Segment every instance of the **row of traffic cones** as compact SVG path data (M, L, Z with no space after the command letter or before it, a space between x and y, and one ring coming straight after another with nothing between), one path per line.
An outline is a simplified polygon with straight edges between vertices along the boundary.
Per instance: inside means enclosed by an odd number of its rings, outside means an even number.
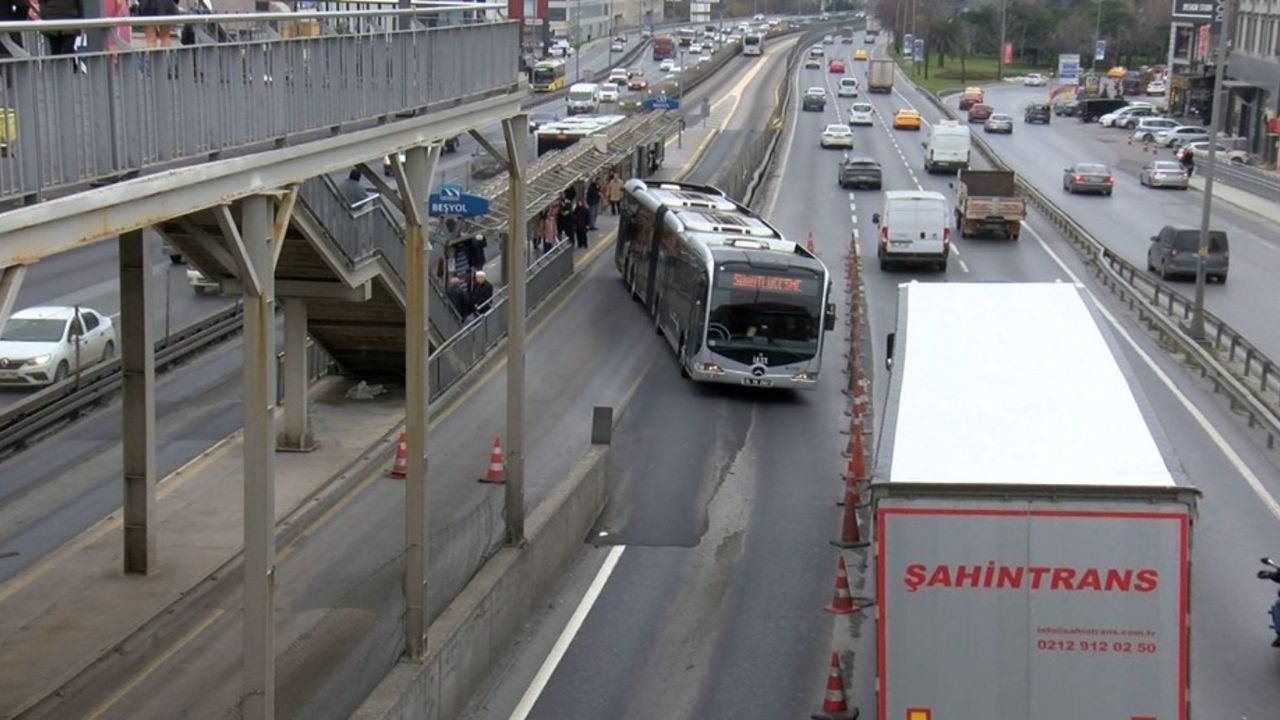
M488 468L485 475L477 480L478 482L500 484L505 482L505 463L499 435L495 435L493 439L492 448ZM388 475L393 478L405 478L407 473L407 446L404 431L398 434L393 463Z

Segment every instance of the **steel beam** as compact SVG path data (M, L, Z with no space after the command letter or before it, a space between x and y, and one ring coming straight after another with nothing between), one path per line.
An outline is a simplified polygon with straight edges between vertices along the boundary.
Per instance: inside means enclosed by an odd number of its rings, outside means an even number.
M524 445L525 407L527 254L528 250L524 168L527 160L528 115L519 114L503 120L502 125L509 163L508 243L503 253L504 277L507 281L507 431L505 499L505 543L511 546L522 546L525 542L524 524L525 518L524 495L525 461Z
M256 272L259 293L250 293L248 285L243 298L244 314L243 360L244 364L244 624L242 682L242 714L248 720L263 720L274 717L274 625L273 608L275 559L274 506L276 363L273 226L272 197L257 195L240 201L241 208L243 263Z
M153 285L150 246L142 229L122 234L119 240L120 345L122 377L123 523L123 572L127 574L149 574L157 569L156 548L156 488L155 367L151 294Z
M273 230L273 251L272 266L273 270L278 264L299 192L299 185L294 185L287 189L283 195L278 199Z
M483 135L479 130L473 128L468 132L484 150L501 165L504 170L510 171L510 162L507 156L498 151Z
M2 327L9 317L25 276L26 268L25 264L6 267L0 267L0 327Z
M309 383L307 343L308 315L306 300L302 298L289 298L284 300L284 343L283 366L284 402L284 432L278 437L277 450L292 452L310 452L318 446L309 428L309 402L308 393Z
M405 273L406 295L405 317L406 423L405 429L407 458L405 514L405 645L408 658L417 661L425 657L428 622L427 589L429 546L427 495L428 453L428 431L430 416L429 355L429 300L426 222L425 204L440 151L440 145L409 150L403 164L393 155L393 168L405 212Z
M354 167L358 164L466 131L471 126L484 124L519 111L520 94L505 94L365 129L284 148L166 171L0 213L0 267L29 264L35 260L119 235L124 232L298 183L312 177Z
M338 300L352 302L365 302L372 298L372 280L366 280L354 287L347 286L344 282L293 280L277 280L275 286L275 297L280 300L297 299L309 299ZM246 293L244 286L236 279L219 281L219 294L228 296Z

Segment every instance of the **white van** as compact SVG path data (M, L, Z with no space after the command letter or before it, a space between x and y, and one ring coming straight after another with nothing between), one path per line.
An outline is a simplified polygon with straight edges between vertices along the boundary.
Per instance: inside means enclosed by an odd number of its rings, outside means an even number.
M927 138L922 144L924 148L924 168L929 174L939 169L947 170L968 169L971 149L971 137L969 127L953 120L948 120L932 124Z
M947 199L941 193L928 191L892 191L884 193L882 209L872 217L879 230L877 255L882 271L894 262L926 264L945 272L950 249L950 212Z
M585 114L593 114L597 112L599 104L599 86L595 83L576 83L570 87L567 102L567 111L568 115Z
M853 77L840 77L837 93L838 97L858 97L859 84L857 79Z

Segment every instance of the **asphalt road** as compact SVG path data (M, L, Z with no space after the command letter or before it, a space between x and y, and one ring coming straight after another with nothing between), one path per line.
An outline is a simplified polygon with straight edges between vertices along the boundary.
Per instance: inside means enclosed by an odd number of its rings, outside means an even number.
M616 489L597 541L627 546L528 716L533 718L804 717L821 702L829 640L853 658L853 698L866 718L875 718L873 624L832 622L819 609L830 597L833 553L825 544L835 530L834 479L839 469L840 375L824 367L824 384L815 397L773 398L738 395L677 382L672 362L659 362L623 418L614 444ZM1095 287L1069 245L1039 216L1030 217L1021 241L959 239L948 272L880 271L874 261L876 232L870 216L880 208L881 191L842 191L834 180L839 151L817 148L821 126L848 119L846 98L822 113L796 113L776 202L763 213L792 237L812 231L820 254L830 267L839 267L851 230L857 230L862 254L875 368L884 355L883 339L894 322L897 284L905 282L1083 281L1114 319L1120 358L1170 455L1171 471L1204 491L1193 554L1191 699L1194 717L1271 718L1280 699L1280 658L1271 647L1266 612L1275 591L1253 577L1257 557L1275 551L1280 472L1257 438L1186 369L1171 360L1103 290ZM588 552L544 622L552 627L535 627L474 714L475 719L507 717L527 688L555 642L606 557L599 550ZM934 189L951 198L947 177L923 174L920 135L879 125L855 129L857 153L873 156L884 168L885 189ZM933 122L939 114L900 78L894 94L867 96L886 123L894 109L912 104ZM835 84L825 71L799 71L795 89ZM882 417L886 381L875 385L875 417ZM855 593L874 595L872 585L855 570ZM854 63L852 74L863 76L862 63Z
M278 704L283 717L347 717L395 661L400 651L403 486L380 477L355 493L280 557L276 599ZM645 319L622 290L607 249L573 281L576 289L533 335L529 349L528 507L533 508L588 447L591 408L606 404L629 418L628 403L647 398L646 382L678 383L678 373ZM493 434L501 433L505 420L505 375L490 376L431 433L433 483L429 503L433 532L430 612L434 615L463 586L482 553L501 539L500 489L475 484ZM151 669L112 705L109 712L133 718L199 716L234 707L239 691L240 633L239 592L230 587L207 627L182 641L167 663ZM730 79L751 65L738 60L724 74ZM726 411L711 407L713 417Z
M1052 197L1107 246L1143 269L1150 240L1164 225L1199 228L1204 194L1196 190L1184 191L1143 187L1137 179L1141 166L1158 155L1143 152L1139 144L1129 144L1130 131L1081 123L1073 118L1054 118L1050 125L1024 125L1021 110L1031 100L1045 98L1045 89L1005 83L987 89L987 101L1015 118L1015 132L1011 135L985 135L985 139L1009 166ZM1211 228L1227 231L1231 244L1231 270L1226 284L1209 284L1206 289L1206 307L1237 329L1272 357L1280 356L1280 326L1264 308L1280 307L1280 286L1274 279L1280 272L1280 225L1222 201L1213 203ZM1063 169L1082 160L1110 164L1117 178L1114 196L1072 195L1062 190ZM1173 278L1169 283L1188 296L1194 293L1194 281ZM1172 159L1172 150L1160 149L1159 158Z

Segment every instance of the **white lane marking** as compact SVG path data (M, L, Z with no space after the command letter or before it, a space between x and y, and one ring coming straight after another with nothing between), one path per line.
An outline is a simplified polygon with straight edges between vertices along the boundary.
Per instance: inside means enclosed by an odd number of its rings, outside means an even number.
M960 266L961 270L966 273L970 272L969 268L965 262L957 256L957 261Z
M855 227L852 232L853 234L853 239L856 244L859 240L859 230Z
M850 201L849 206L849 207L851 211L856 211L856 203Z
M857 216L852 214L851 219L851 224L855 227L853 231L855 234L855 240L856 238L856 234Z
M1136 342L1128 331L1098 299L1090 289L1084 288L1090 299L1110 324L1184 408L1221 452L1276 519L1280 521L1280 504L1267 490L1261 481L1195 404L1175 385L1171 379ZM1049 246L1040 234L1023 221L1023 227L1035 237L1039 245L1073 282L1084 285L1076 275Z
M851 190L848 194L851 202L851 204L856 200L855 195Z
M853 224L856 225L857 223L857 217L858 217L855 213L852 217Z
M524 694L510 716L510 720L525 720L533 708L584 622L605 586L626 546L617 544L611 548L603 563L589 587Z

